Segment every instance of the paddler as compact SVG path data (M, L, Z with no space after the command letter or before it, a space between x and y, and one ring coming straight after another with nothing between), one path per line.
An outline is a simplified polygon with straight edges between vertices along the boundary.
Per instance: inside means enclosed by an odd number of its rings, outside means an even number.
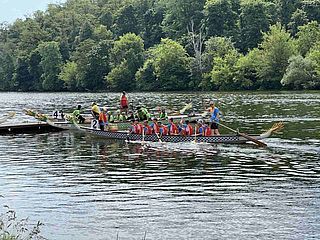
M94 102L92 103L91 112L93 117L98 120L99 118L100 110L96 102Z
M137 109L137 116L139 120L140 121L149 120L150 118L150 113L148 111L145 107L138 106Z
M143 123L143 130L145 135L151 135L153 130L152 129L150 125L148 124L148 120L145 120Z
M166 112L165 109L166 108L161 108L159 115L159 119L162 120L168 119L166 118L168 117Z
M151 122L150 127L152 128L152 132L155 133L159 133L159 127L158 123L157 118L153 118L152 120L152 124Z
M101 108L101 112L100 112L98 120L99 120L99 125L101 130L104 131L108 124L108 118L106 112L106 108Z
M220 135L219 131L218 127L219 129L219 124L220 114L221 116L220 110L216 107L214 102L212 102L211 106L213 109L212 114L211 112L210 123L210 127L212 130L212 135Z
M158 123L160 136L168 135L168 127L163 124L163 123L159 121Z
M193 135L193 128L188 119L187 121L186 119L185 124L185 135L189 135L187 136Z
M76 110L73 111L72 116L76 119L78 120L79 124L81 124L85 122L85 118L81 115L81 107L83 106L79 105L78 105Z
M113 123L114 121L114 117L111 111L109 111L107 112L108 122Z
M114 117L114 121L122 122L126 120L125 116L122 114L120 110L117 110L116 112L116 116Z
M127 116L129 106L128 97L127 98L126 93L127 92L123 91L121 96L120 99L120 110L121 112L125 112Z
M170 117L168 127L169 131L169 135L177 135L179 132L178 128L174 122L172 117L171 119Z

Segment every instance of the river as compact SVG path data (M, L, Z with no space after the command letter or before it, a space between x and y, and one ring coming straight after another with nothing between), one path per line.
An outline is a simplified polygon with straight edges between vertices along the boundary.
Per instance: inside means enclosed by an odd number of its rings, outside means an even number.
M17 212L18 217L28 217L31 223L42 221L41 234L48 239L104 240L161 239L179 240L184 239L200 240L209 239L320 239L320 92L245 92L223 93L129 93L130 101L135 106L143 103L149 108L165 107L172 110L178 110L191 101L195 109L203 109L204 103L213 98L223 113L223 123L247 133L259 133L271 127L274 122L283 121L286 125L282 132L264 141L269 145L266 149L256 147L252 144L240 145L176 144L155 143L142 145L110 140L99 139L76 132L68 131L54 133L7 135L0 135L0 196L0 206L8 205ZM0 93L0 114L14 110L18 114L12 122L33 121L30 117L24 115L21 110L29 108L49 113L56 109L62 109L67 112L79 104L88 109L93 101L115 107L119 101L119 93ZM222 134L229 131L221 128Z

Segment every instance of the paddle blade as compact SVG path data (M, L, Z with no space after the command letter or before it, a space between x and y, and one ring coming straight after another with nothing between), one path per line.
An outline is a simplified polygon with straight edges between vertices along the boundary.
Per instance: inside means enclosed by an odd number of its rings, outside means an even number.
M191 109L192 107L192 103L188 103L184 108L180 110L180 114L184 114L185 111Z

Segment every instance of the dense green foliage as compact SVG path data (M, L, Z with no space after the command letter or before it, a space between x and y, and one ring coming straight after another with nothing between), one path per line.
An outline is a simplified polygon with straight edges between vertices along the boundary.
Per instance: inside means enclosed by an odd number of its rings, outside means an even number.
M189 0L69 0L62 4L50 4L45 12L39 11L24 20L18 19L13 24L0 23L0 90L27 91L71 91L132 90L149 91L206 90L302 89L320 89L320 0L201 0L197 1Z

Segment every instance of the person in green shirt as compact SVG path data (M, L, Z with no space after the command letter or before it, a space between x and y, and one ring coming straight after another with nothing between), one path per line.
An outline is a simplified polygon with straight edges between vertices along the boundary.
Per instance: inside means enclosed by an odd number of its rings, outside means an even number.
M150 113L148 111L145 107L139 107L141 106L137 107L137 114L139 121L149 120L151 117Z
M161 108L159 115L159 119L164 120L168 118L167 114L164 108Z
M85 118L81 115L81 107L83 106L79 105L78 105L76 110L73 111L72 116L76 119L78 120L79 124L81 124L85 122Z

